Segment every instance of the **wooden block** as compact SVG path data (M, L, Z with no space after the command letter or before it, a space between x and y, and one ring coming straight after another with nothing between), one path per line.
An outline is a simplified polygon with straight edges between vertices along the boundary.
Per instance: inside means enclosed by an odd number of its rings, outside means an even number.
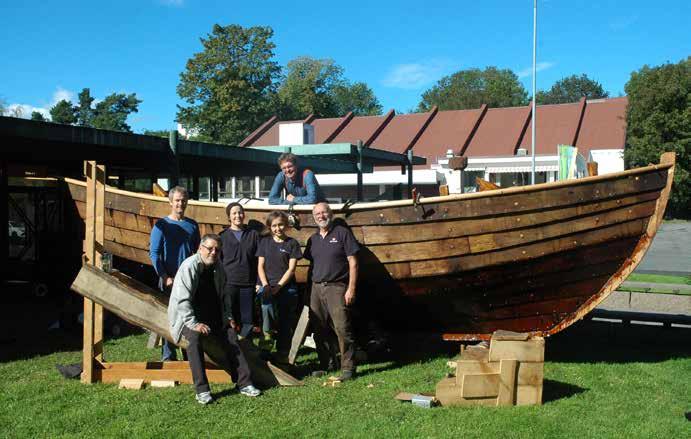
M144 379L138 378L135 379L131 378L125 378L120 380L118 388L120 389L124 389L139 390L143 388Z
M498 374L500 371L499 366L499 362L493 362L491 363L482 361L462 360L457 361L456 376L460 377L465 374L492 374L490 373Z
M491 341L495 341L499 340L510 341L510 340L517 341L524 341L529 339L530 335L527 333L521 333L512 331L502 330L498 330L493 333L491 337Z
M499 393L500 378L500 374L467 374L462 377L461 394L462 398L478 398L497 397Z
M508 341L498 340L491 343L489 351L489 361L499 361L503 359L514 359L519 361L532 362L544 362L544 340L541 336L525 341Z
M150 387L163 388L174 387L176 386L176 382L172 380L152 380L150 384L152 386Z
M517 381L518 385L538 386L542 386L544 375L544 363L540 362L519 362L518 366Z
M511 360L501 360L500 365L500 377L499 390L497 400L497 406L504 406L513 405L515 401L516 383L516 379L518 362L515 360L509 359Z
M309 306L303 306L296 328L293 335L291 346L288 357L288 363L292 365L295 361L298 351L300 347L303 343L307 335L307 331L309 326Z
M463 350L460 356L461 361L462 360L489 361L489 349L481 347L470 346Z
M542 393L543 387L542 385L538 386L518 385L516 391L516 405L542 405Z
M461 398L461 387L457 385L454 378L444 378L436 385L435 392L435 396L442 406L459 405Z

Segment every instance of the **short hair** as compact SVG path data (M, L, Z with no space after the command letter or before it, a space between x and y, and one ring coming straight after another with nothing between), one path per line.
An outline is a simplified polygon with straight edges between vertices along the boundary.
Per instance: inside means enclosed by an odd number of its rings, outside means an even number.
M169 190L168 197L171 202L172 202L174 194L178 193L182 194L185 198L185 199L189 199L188 192L186 188L181 186L175 186Z
M221 245L221 239L219 235L214 233L208 233L204 235L203 235L200 241L200 243L204 243L209 240L215 240L217 244Z
M289 223L287 214L281 211L276 210L271 212L267 215L265 222L267 229L270 228L270 227L272 223L275 219L280 218L287 224Z
M297 156L291 153L283 153L279 156L278 160L278 164L280 167L282 163L286 162L290 162L294 164L297 164L298 158L297 160Z
M232 202L227 205L225 211L226 211L226 215L229 219L232 208L236 207L240 207L241 210L244 214L244 208L240 203L236 202Z
M312 210L313 213L317 206L321 205L325 205L327 210L331 215L333 212L329 204L325 201L322 201L315 204Z

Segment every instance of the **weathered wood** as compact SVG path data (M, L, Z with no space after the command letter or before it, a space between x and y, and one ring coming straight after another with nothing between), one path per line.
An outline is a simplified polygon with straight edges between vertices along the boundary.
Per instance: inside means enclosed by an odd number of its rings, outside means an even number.
M495 397L499 394L500 378L499 374L492 373L490 374L467 374L462 376L461 395L464 398L480 398Z
M308 332L309 324L309 306L303 306L297 325L292 337L291 346L288 357L288 364L294 364L300 347L303 344Z
M82 365L81 382L88 384L94 382L94 325L93 321L94 315L94 302L86 297L84 298L83 315L83 344Z
M489 191L500 189L500 186L496 184L476 176L475 180L480 192Z
M543 338L535 338L526 341L504 340L492 340L490 346L489 361L499 361L505 359L512 359L524 362L544 362L544 350L545 346Z
M139 378L123 378L119 380L118 388L121 389L137 390L141 390L144 384L144 380Z
M502 359L500 362L500 376L499 389L497 399L497 406L507 406L515 404L516 390L516 378L518 366L518 361L514 359Z
M131 323L162 335L170 341L174 341L168 330L167 311L167 297L156 291L120 273L108 274L84 264L72 286L74 291L102 305L110 311ZM250 344L240 343L251 369L253 381L258 385L264 387L269 387L277 385L301 385L302 383L278 368L261 360L258 349ZM202 345L209 358L224 369L229 368L222 348L213 337L202 337ZM183 348L187 347L187 342L184 338L177 344Z

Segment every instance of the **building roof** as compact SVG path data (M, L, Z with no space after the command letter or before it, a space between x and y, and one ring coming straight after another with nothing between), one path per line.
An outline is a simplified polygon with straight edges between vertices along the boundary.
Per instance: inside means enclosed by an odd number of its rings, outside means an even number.
M393 111L381 116L353 116L351 112L340 118L318 119L310 116L302 122L311 123L315 129L315 142L320 144L337 143L356 143L360 140L368 146L402 154L412 147L416 155L426 157L430 165L450 149L456 154L472 157L510 156L515 155L518 148L525 148L530 155L531 137L531 106L503 108L488 108L484 104L480 109L439 111L434 107L431 112L396 115ZM591 149L623 149L625 142L625 112L628 101L626 97L621 97L552 105L538 105L537 110L536 154L555 154L558 143L576 146L585 157ZM260 127L242 142L240 146L264 146L279 145L278 126L281 122L274 117Z

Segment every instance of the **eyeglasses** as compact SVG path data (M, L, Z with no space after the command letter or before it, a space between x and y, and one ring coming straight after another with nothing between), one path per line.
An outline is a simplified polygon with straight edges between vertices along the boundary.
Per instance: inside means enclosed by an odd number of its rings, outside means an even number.
M207 246L203 244L200 245L205 248L209 253L217 253L220 251L219 247L213 246Z

